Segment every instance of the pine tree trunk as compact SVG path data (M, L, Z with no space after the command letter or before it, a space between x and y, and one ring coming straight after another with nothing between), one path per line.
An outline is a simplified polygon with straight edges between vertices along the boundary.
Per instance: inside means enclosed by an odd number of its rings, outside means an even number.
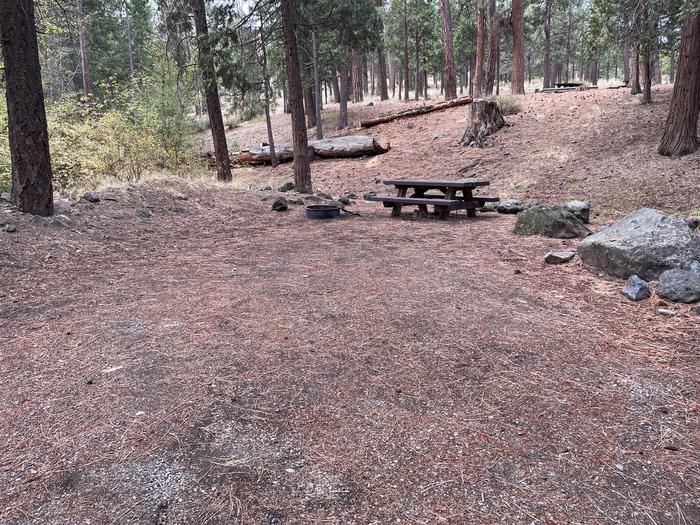
M485 46L485 36L486 31L485 24L485 4L486 0L476 0L478 4L477 15L477 43L476 52L475 79L473 89L474 98L481 98L483 93L484 81L484 68Z
M489 34L488 57L488 68L486 78L486 86L485 91L487 95L492 95L494 90L496 71L496 67L498 48L498 30L496 20L497 13L495 0L488 0L488 20Z
M446 101L457 97L454 66L453 47L453 39L452 20L450 6L450 0L440 0L440 12L443 47L443 82L444 94Z
M421 90L421 86L420 55L420 36L419 32L416 32L415 41L416 44L415 51L415 100L418 102Z
M278 165L278 161L276 153L272 125L270 109L271 104L270 100L272 92L269 73L267 65L267 52L265 36L262 23L261 22L260 29L261 48L262 58L262 69L264 85L264 97L266 124L269 148L270 149L271 163L274 168Z
M339 94L339 129L344 129L348 127L348 109L347 104L350 86L349 70L348 65L351 61L351 52L346 49L341 57L339 75L340 73Z
M314 93L313 72L313 63L306 62L305 66L306 72L306 77L312 80L303 88L304 100L304 109L307 121L307 128L312 128L316 126L316 102Z
M309 160L307 134L304 118L303 95L296 31L296 5L295 0L281 0L282 24L286 67L289 84L289 104L291 109L294 157L295 189L302 193L312 193L312 188Z
M316 138L320 140L323 139L323 128L321 112L322 111L321 104L321 85L318 61L318 54L316 33L312 32L312 45L313 67L314 84L315 90L315 102Z
M408 102L409 98L410 81L409 76L410 75L409 68L409 58L408 37L407 4L407 0L403 0L403 62L404 70L403 74L404 84L404 100Z
M629 43L626 39L623 44L623 81L629 85L630 79L630 62Z
M363 62L362 51L358 49L352 49L352 99L355 103L363 101Z
M525 94L524 81L525 81L524 68L524 9L523 0L512 0L512 30L513 34L512 57L512 77L511 90L513 94Z
M35 24L33 0L3 0L0 4L0 37L4 62L5 92L7 104L9 142L12 168L12 202L24 212L44 216L53 215L53 198L52 175L47 126Z
M87 96L91 95L93 90L90 74L89 61L87 52L86 33L84 25L84 15L83 0L76 0L78 34L82 68L83 88Z
M668 117L665 125L665 129L658 152L664 156L677 157L694 152L698 149L697 127L700 110L700 10L688 14L685 18L679 51L679 62Z
M647 52L640 56L640 74L642 81L642 94L643 94L641 102L643 104L648 104L652 102L651 91L652 77L651 60Z
M544 32L545 36L543 68L543 89L552 88L551 71L551 6L552 0L545 0L545 9Z
M636 42L632 46L632 53L630 65L630 71L631 79L630 92L632 95L641 94L640 73L640 63L639 46Z
M212 54L207 40L208 32L204 0L193 0L192 2L199 55L199 62L206 98L207 108L217 165L217 179L221 181L232 181L231 167L221 109L217 83Z

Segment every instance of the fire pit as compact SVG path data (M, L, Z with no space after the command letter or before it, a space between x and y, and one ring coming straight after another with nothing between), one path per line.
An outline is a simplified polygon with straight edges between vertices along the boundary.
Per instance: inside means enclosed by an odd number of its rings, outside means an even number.
M309 219L327 219L336 218L340 216L341 205L337 204L314 204L305 206L305 216Z

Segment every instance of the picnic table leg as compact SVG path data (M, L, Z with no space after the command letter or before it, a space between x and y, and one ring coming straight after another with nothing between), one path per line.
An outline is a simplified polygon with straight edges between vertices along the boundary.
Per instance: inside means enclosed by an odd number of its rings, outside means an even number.
M399 217L401 212L402 206L402 205L397 203L393 205L391 216L394 217ZM402 187L398 188L397 196L400 197L405 197L407 192L407 188L405 187Z
M469 189L465 189L463 190L463 194L465 205L466 206L468 202L472 201L473 199L472 189L470 187ZM467 216L471 218L473 218L477 216L476 209L472 208L467 208Z
M449 218L450 212L450 208L445 206L435 206L437 213L439 207L439 215L440 219L445 220ZM445 193L445 199L454 199L456 191L451 188L447 188L444 193Z
M427 205L421 204L418 207L418 216L422 218L428 216L428 210ZM413 197L420 198L424 197L425 190L421 188L416 188Z

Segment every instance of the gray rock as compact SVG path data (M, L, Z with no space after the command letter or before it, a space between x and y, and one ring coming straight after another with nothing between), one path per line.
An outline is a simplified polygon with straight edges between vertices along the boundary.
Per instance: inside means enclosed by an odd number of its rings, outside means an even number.
M58 227L70 227L73 225L72 221L69 217L65 215L60 214L54 216L49 220L48 225Z
M286 211L288 208L288 202L286 198L281 196L280 196L276 198L272 204L272 210L280 212L281 211Z
M408 129L412 129L415 128L415 123L411 121L409 121L406 126Z
M584 237L591 233L581 221L570 212L559 206L547 205L539 205L528 209L519 214L516 224L514 232L519 235L540 235L553 238L569 238Z
M274 189L270 186L266 186L266 187L261 189L261 191L271 191Z
M12 233L16 231L16 227L14 224L6 223L3 228L5 232L10 233Z
M54 213L64 214L70 214L73 210L73 202L67 199L54 199Z
M287 203L290 205L302 205L306 202L301 198L297 197L287 198Z
M373 191L368 191L363 194L363 199L366 200L371 200L371 197L373 197L377 195L377 193Z
M667 309L662 308L658 308L660 309L657 309L657 314L658 314L665 317L673 317L677 315L675 311Z
M152 216L152 212L146 209L142 209L137 212L138 217L143 218L149 218Z
M3 192L1 193L0 194L0 200L7 201L5 202L10 202L11 200L11 193L7 192Z
M691 271L679 269L672 269L662 273L659 278L659 285L656 291L658 296L662 298L673 302L692 303L700 301L700 277Z
M564 251L559 251L549 252L544 256L545 263L550 264L560 264L565 263L571 261L576 254L576 251L572 250L568 250Z
M97 203L101 201L100 197L99 196L96 192L91 191L87 191L83 196L83 199L91 203Z
M283 192L293 191L294 187L295 187L293 182L285 182L285 183L281 185L278 189L278 191Z
M321 197L314 195L305 195L303 198L304 203L318 203L323 202L326 200Z
M504 214L516 214L522 211L524 207L523 206L522 202L516 199L508 199L497 204L497 212Z
M574 215L585 224L588 224L590 221L590 215L591 205L590 201L574 200L565 203L564 208L570 212Z
M339 197L338 202L339 202L344 205L350 205L351 203L351 199L346 195L344 196Z
M622 295L633 301L638 301L651 297L651 291L647 282L635 274L629 277L629 278L626 284L621 291Z
M479 211L482 212L486 213L491 212L496 212L498 208L499 204L499 202L485 202L483 206L484 207L479 208Z
M691 261L688 266L687 269L693 273L700 277L700 261Z
M635 274L648 281L656 279L665 271L676 268L687 269L693 261L700 261L700 237L691 231L683 220L653 209L643 208L629 214L612 225L585 239L579 244L578 253L584 263L615 277L626 278Z

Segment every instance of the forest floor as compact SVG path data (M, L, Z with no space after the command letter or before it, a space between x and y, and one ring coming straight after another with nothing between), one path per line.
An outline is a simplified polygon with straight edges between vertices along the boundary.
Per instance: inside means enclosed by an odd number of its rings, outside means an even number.
M161 180L103 191L100 203L77 202L69 211L71 227L42 226L0 203L0 216L17 223L17 232L0 234L0 378L0 522L18 524L66 523L221 524L690 524L700 523L700 317L688 306L671 305L675 317L657 316L658 298L631 304L620 295L621 281L602 277L577 264L545 266L541 259L548 250L577 244L573 241L513 236L514 216L482 214L474 220L460 214L447 221L394 219L379 205L359 202L352 207L362 214L328 222L304 220L301 205L279 214L256 192L201 181ZM672 162L653 153L668 102L668 89L660 89L654 106L641 108L624 92L525 96L524 111L483 150L463 150L455 145L465 123L465 108L418 118L412 130L403 121L375 129L394 146L387 155L368 159L316 162L312 166L316 189L335 193L376 189L375 178L416 175L454 178L456 169L479 157L477 176L492 180L491 193L555 202L566 197L592 198L599 213L593 229L633 206L654 205L673 210L699 209L699 154ZM277 175L267 168L240 170L255 188L288 177L287 165ZM250 123L233 132L259 142L261 130Z

